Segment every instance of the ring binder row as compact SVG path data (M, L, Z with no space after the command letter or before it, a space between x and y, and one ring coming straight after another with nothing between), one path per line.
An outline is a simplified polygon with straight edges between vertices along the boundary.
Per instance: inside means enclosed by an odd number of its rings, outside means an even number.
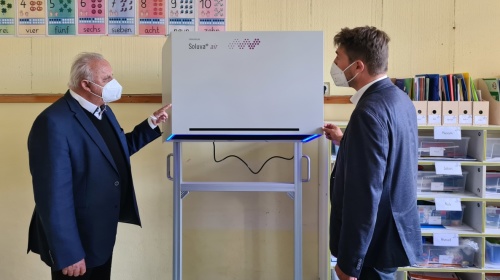
M419 126L477 126L500 125L500 106L499 95L500 79L490 78L478 79L475 83L468 73L443 75L433 74L417 75L413 78L393 79L394 84L407 93L412 100L414 104L417 116L417 121Z
M418 126L486 126L493 123L489 116L490 116L490 101L413 101L416 110Z

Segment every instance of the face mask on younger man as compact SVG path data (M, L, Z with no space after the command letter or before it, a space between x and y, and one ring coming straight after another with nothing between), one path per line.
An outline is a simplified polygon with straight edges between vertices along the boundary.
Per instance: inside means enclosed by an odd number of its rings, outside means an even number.
M355 62L354 62L349 65L346 69L342 70L334 63L333 62L331 68L330 73L332 78L336 86L341 87L349 87L349 82L350 82L360 73L357 73L348 81L345 75L345 71L352 66Z

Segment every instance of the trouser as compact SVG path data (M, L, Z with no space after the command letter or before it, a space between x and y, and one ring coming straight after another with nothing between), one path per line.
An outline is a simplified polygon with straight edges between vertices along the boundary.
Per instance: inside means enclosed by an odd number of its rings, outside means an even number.
M56 271L52 271L52 280L106 280L110 280L111 274L111 269L112 257L110 257L108 261L105 263L103 265L91 268L87 268L86 273L83 275L77 277L64 275L62 274L62 270Z

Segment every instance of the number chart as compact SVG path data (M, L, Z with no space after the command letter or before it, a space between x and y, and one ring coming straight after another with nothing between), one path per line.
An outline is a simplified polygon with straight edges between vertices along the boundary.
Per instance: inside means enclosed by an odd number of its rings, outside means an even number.
M198 12L198 31L225 31L226 19L226 0L198 0L198 6L197 8Z
M106 34L105 21L105 0L75 0L78 1L78 34L82 35L87 34L102 34L100 35Z
M165 14L165 0L138 0L139 27L139 35L166 35Z
M14 0L0 0L0 36L11 35L15 35L15 17Z
M46 35L46 28L45 21L46 17L45 10L46 4L45 0L18 0L17 4L18 24L18 35Z
M48 0L47 10L48 28L48 35L76 35L75 14L75 5L74 0Z
M168 5L168 33L172 32L183 31L195 31L195 12L196 0L169 0Z
M136 0L108 0L108 35L135 35L135 22Z

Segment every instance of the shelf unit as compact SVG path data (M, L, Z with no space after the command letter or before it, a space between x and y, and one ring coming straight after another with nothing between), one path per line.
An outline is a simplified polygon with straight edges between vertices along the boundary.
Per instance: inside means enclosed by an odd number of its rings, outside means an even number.
M477 160L473 161L460 161L461 166L463 171L468 171L465 190L465 193L446 193L434 192L418 193L417 200L424 200L433 201L437 198L459 198L466 207L464 211L463 222L463 226L459 227L447 227L444 229L422 229L422 237L431 236L436 233L443 233L458 234L459 238L468 238L473 240L479 244L479 250L475 253L474 267L462 268L441 268L419 267L403 267L398 269L396 279L401 280L406 280L409 272L455 272L460 277L465 280L484 280L487 273L498 273L500 266L493 266L486 264L485 255L486 237L500 238L500 229L496 229L486 228L486 207L490 205L500 206L500 194L496 195L486 193L486 170L500 170L500 162L493 162L485 161L486 157L486 144L487 138L500 138L500 126L491 126L461 126L461 132L462 136L470 137L467 150L468 154ZM419 136L426 136L433 135L434 126L419 126ZM420 160L419 165L423 166L424 170L434 170L434 161L430 160ZM331 123L336 125L343 129L347 126L347 122L330 121L326 119L325 123ZM328 151L332 154L329 167L331 172L334 163L335 157L331 152L331 143L329 143Z

